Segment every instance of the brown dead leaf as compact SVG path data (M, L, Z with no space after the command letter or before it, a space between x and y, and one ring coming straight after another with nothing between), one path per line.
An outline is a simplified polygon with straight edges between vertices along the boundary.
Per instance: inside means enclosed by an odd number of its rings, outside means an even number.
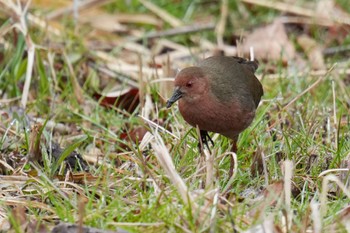
M341 221L348 225L349 225L350 221L350 206L346 206L345 208L340 211L339 217Z
M29 222L25 232L28 233L48 233L50 232L47 227L43 224L36 220L34 220Z
M338 6L334 0L319 0L316 7L316 15L321 18L325 18L330 19L338 18L349 19L350 17L349 12L348 14L345 10L341 9L339 5Z
M273 23L266 26L255 29L252 33L248 35L242 45L243 53L247 56L249 56L251 46L254 50L255 58L267 61L272 60L276 61L282 59L283 62L287 62L295 57L295 50L294 46L290 41L287 34L283 24L280 19L276 19Z
M68 178L68 182L69 181L79 184L83 184L91 182L95 182L98 178L90 173L82 172L78 173L76 173L74 174L70 173ZM67 179L66 175L57 175L54 177L61 181L67 181Z
M322 51L323 49L321 45L320 45L313 39L307 35L302 35L297 38L298 45L299 44L300 45L306 54L310 63L312 69L316 70L320 70L325 69L325 65L323 56Z
M86 21L91 22L97 17L101 16L106 17L110 20L116 22L126 24L134 24L132 23L141 24L147 24L156 26L158 28L162 27L163 23L164 22L157 17L153 15L149 14L141 14L135 13L131 14L120 12L115 13L113 14L109 14L104 11L104 10L96 8L91 8L81 12L80 17L82 17L82 21Z
M341 210L337 213L334 213L335 218L332 223L324 228L322 232L333 232L337 231L334 229L340 229L341 224L343 225L343 229L349 229L350 229L350 206L348 205ZM348 232L350 230L346 231Z
M116 151L121 152L125 150L128 150L130 146L130 144L133 144L140 143L145 135L148 131L148 130L146 127L142 126L133 127L127 126L127 130L122 132L120 135L121 142L118 142L117 146L118 150ZM120 165L120 164L117 158L115 161L116 161L117 166Z
M260 200L257 204L257 205L250 213L251 216L254 216L255 219L261 218L264 216L265 212L266 209L276 205L283 197L284 186L284 182L281 180L279 180L267 186L262 192L260 198L256 198Z
M114 17L121 23L126 23L130 24L132 23L143 24L147 24L156 26L157 28L161 28L163 25L163 21L156 17L152 15L148 14L138 14L132 13L134 14L120 13L120 12Z
M148 24L156 26L157 28L161 28L163 26L163 22L156 17L148 14L124 14L126 13L109 14L102 10L94 8L94 9L85 10L80 14L79 21L82 23L87 23L96 29L105 31L110 32L128 32L128 27L124 24L128 23L130 24L134 23L141 24Z
M280 180L273 183L266 187L266 188L263 192L264 198L267 205L272 206L270 205L275 205L278 200L282 197L282 195L284 188L284 182L281 180Z
M86 11L81 14L78 20L82 23L89 23L93 28L104 31L111 32L127 32L128 28L118 22L117 18L113 15L105 13L96 9Z
M131 113L135 110L139 103L139 92L138 88L132 88L121 91L119 91L111 93L104 95L98 94L100 93L95 93L94 96L97 100L100 100L101 105L107 107L116 106L121 109L123 109Z
M16 225L20 226L23 230L27 224L27 217L26 215L24 206L20 205L18 206L17 206L12 210L12 214L13 220L16 222L12 224L18 224Z
M342 48L343 46L344 41L345 41L350 33L350 26L348 25L334 25L330 27L329 26L327 33L326 39L324 43L327 45L334 43L341 45L343 45L339 47ZM345 49L340 49L340 50L332 48L328 48L328 51L324 50L325 55L331 55L335 53L346 53L348 50L347 51L346 46L344 46Z
M130 132L123 132L120 136L121 139L124 140L131 141L135 143L140 142L141 142L144 136L148 131L145 127L141 126L133 128Z
M25 211L25 207L21 205L17 205L12 211L13 225L16 225L16 227L12 226L14 229L18 227L22 230L19 232L34 233L47 233L49 232L46 226L36 220L31 221L27 215Z

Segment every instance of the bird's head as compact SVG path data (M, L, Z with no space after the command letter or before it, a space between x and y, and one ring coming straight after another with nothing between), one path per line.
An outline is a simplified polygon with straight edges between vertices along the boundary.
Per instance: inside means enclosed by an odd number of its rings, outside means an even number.
M208 81L205 76L201 68L197 67L189 67L184 69L178 73L175 79L175 86L173 94L166 104L167 108L171 107L177 100L181 99L190 103L195 101L201 98L205 92L206 94L208 90Z

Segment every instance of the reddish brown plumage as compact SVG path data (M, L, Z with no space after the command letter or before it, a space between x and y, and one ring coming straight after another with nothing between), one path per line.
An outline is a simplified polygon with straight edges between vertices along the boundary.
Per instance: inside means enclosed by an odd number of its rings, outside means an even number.
M179 99L179 109L186 122L195 127L200 128L201 137L201 141L208 146L208 141L211 140L207 132L208 131L221 134L233 140L232 151L236 152L237 148L236 144L239 133L246 129L251 123L255 115L255 111L259 104L263 91L261 84L254 74L255 71L258 67L258 63L254 61L248 61L242 58L236 57L214 56L203 60L196 66L183 69L175 78L175 88L172 96L167 103L167 108ZM231 157L230 176L233 174L234 161Z
M194 127L198 126L202 130L218 133L235 140L240 132L241 132L249 126L255 115L255 110L259 103L263 93L262 86L254 74L257 67L257 63L248 61L242 58L232 57L217 56L208 58L202 61L196 66L183 69L176 77L174 94L167 103L168 108L177 100L179 100L179 108L182 115L187 122Z

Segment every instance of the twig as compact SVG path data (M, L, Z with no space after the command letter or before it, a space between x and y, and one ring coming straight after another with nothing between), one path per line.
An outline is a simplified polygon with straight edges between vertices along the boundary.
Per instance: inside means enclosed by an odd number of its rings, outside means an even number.
M127 74L129 74L124 76L128 77L132 77L136 82L138 80L139 74L139 67L138 65L134 65L127 63L121 59L118 59L105 52L101 51L95 51L94 50L93 55L104 61L106 66L111 70L112 70L119 73ZM163 72L160 68L149 68L145 66L142 69L143 75L151 76L155 74L155 70L158 69L157 72L159 76L163 76Z
M311 85L302 92L299 94L283 107L279 112L281 112L285 110L289 107L300 98L305 94L309 92L309 91L317 86L320 82L324 80L325 77L333 70L337 63L336 63L327 71L321 71L321 73L317 72L317 73L311 75L322 75L322 77L321 77L317 80ZM269 130L270 130L275 127L275 125L280 123L282 120L280 117L279 119L274 122L274 123L269 126Z
M262 6L268 8L270 8L284 12L292 13L297 15L301 15L311 17L315 16L314 15L314 11L309 9L307 9L294 5L282 2L277 1L261 0L242 0L243 2L256 5Z
M322 52L325 56L329 56L334 54L341 53L350 52L350 45L346 46L339 46L327 48L325 48Z
M96 69L96 70L109 76L117 79L121 82L122 82L132 87L133 87L137 88L138 86L137 82L133 81L130 77L128 77L125 75L111 70L104 67L102 67L92 62L89 62L88 64L91 68Z
M168 23L173 27L178 27L183 25L183 22L180 20L171 15L170 14L151 2L146 0L139 0L145 7L157 15L162 19ZM201 45L203 47L207 49L213 49L215 46L209 41L205 39L197 37L193 37L192 35L191 39L194 41L198 41Z
M328 174L328 173L337 172L341 172L346 171L344 172L349 172L350 170L349 168L339 168L335 169L329 169L321 172L318 176L319 178Z
M174 134L163 127L153 122L141 115L139 115L139 117L149 124L152 127L156 130L161 130L163 132L167 133L173 137L174 138L178 140L180 139L179 137Z
M191 25L181 26L174 28L158 32L151 32L146 34L141 37L133 38L132 39L137 40L142 38L143 39L149 39L163 37L170 36L174 36L178 35L192 33L207 30L211 30L215 28L215 27L214 23L209 23L207 24L195 24Z
M168 23L173 27L178 27L183 25L182 21L178 19L171 15L167 12L151 2L146 0L140 0L138 1L144 5L144 6L157 15L162 19Z
M320 26L329 27L333 25L334 24L328 21L330 20L324 19L318 19L316 20L312 18L305 16L281 16L280 19L283 24L303 24L316 25Z
M87 0L85 1L80 1L78 5L76 10L83 10L89 8L106 4L112 0ZM70 5L70 6L58 9L46 15L46 19L51 20L57 19L58 18L66 14L69 14L73 12L74 10L74 9L73 5Z
M222 0L221 10L220 19L217 25L215 30L217 35L217 43L219 48L222 48L224 44L223 37L225 31L226 23L228 15L228 0Z
M299 99L304 95L310 91L312 89L317 86L320 82L324 80L324 79L327 75L328 74L333 70L336 65L335 63L327 72L327 73L316 81L302 92L299 94L283 107L282 110L284 110L286 109Z
M0 104L8 104L12 102L16 101L20 99L20 97L12 97L14 98L4 99L0 99Z
M26 16L31 25L35 25L43 30L47 30L50 33L56 36L61 36L61 30L59 30L63 28L57 28L54 26L50 25L47 21L40 18L30 13L28 13L27 16Z

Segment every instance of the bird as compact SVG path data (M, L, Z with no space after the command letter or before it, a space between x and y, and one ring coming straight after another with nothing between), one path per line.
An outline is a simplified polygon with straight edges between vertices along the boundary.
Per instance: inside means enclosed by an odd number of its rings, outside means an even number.
M184 120L193 127L198 127L200 131L200 140L199 145L205 145L209 150L209 142L213 145L215 144L207 132L218 133L232 140L232 151L237 153L237 141L240 133L249 127L255 116L256 110L264 93L262 85L254 74L258 67L258 62L248 60L244 58L231 56L211 56L201 61L196 65L182 69L175 77L173 94L166 103L166 107L170 108L174 103L178 101L179 110ZM234 161L231 156L229 175L233 176Z

